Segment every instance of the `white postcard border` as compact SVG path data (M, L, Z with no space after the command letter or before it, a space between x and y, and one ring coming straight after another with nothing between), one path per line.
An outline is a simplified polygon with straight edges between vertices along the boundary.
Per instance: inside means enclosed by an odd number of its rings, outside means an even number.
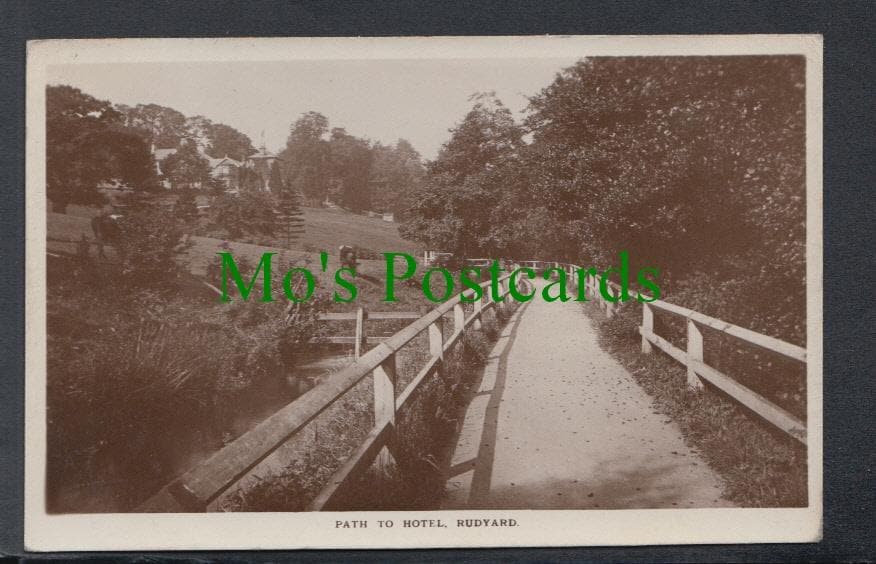
M822 37L814 35L741 35L737 36L449 37L380 38L160 39L41 40L28 42L27 78L26 297L25 547L31 551L94 550L492 547L812 542L821 538L822 500L822 254ZM797 54L806 55L807 157L807 309L809 507L803 508L762 509L548 510L301 513L121 514L80 514L52 515L45 513L46 385L46 281L45 102L46 70L48 65L116 62L257 61L300 59L441 59L567 57L571 54L583 56ZM456 519L514 518L519 526L506 528L461 528L454 526ZM442 519L448 528L401 528L404 519ZM335 520L368 520L367 529L335 529ZM378 528L377 520L393 520L394 528Z

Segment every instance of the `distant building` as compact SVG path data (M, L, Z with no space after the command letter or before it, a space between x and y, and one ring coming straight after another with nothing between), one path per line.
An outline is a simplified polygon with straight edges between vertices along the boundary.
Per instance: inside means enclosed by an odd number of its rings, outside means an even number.
M210 173L212 177L222 182L229 191L237 188L238 173L241 166L240 162L227 156L220 158L213 158L206 155L202 155L207 158L210 165Z
M274 163L280 160L278 156L266 150L263 144L261 149L257 152L247 157L244 165L248 168L255 172L259 180L260 190L270 191L278 188L270 185L270 172Z
M424 266L430 266L434 265L439 264L452 258L452 253L445 252L436 250L424 250L423 260Z
M268 191L277 188L270 185L270 171L273 163L280 160L278 156L267 151L264 146L259 151L247 157L245 161L241 162L226 156L219 158L210 157L199 148L200 155L209 163L211 176L221 181L228 191L236 192L239 188L240 168L245 167L255 173L254 177L259 190ZM167 157L177 152L177 148L162 148L156 149L153 145L152 152L156 166L156 172L163 177L162 164ZM164 187L170 189L172 184L167 180L162 180Z

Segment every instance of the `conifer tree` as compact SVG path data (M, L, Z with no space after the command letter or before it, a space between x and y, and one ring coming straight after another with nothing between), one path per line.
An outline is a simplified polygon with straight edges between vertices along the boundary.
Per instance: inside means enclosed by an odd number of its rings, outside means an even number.
M198 210L194 190L190 188L184 188L179 191L179 195L173 209L173 214L182 224L190 227L198 219Z
M300 196L293 186L284 179L277 163L272 164L271 175L271 188L276 194L276 213L278 224L277 231L283 239L284 247L290 247L294 241L298 240L305 231L303 213L301 209Z

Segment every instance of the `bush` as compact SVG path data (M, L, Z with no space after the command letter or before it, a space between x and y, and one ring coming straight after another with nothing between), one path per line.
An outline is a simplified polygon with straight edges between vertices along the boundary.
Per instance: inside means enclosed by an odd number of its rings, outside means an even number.
M181 224L160 205L134 207L126 212L119 224L119 236L114 245L121 262L116 282L126 286L132 286L158 288L176 278L178 269L174 258L183 250Z
M274 211L275 207L275 200L269 193L254 191L244 191L237 195L227 194L217 197L211 206L210 229L212 233L222 233L225 237L236 240L241 240L246 236L257 238L270 238L276 233L277 221Z
M328 301L320 296L299 309L294 326L284 324L284 303L228 303L205 308L153 290L121 291L114 286L100 288L68 280L65 285L50 287L48 331L48 438L50 509L64 510L65 501L57 496L66 484L80 481L94 488L101 482L112 482L115 499L101 510L126 510L143 500L145 496L165 484L176 473L189 467L199 456L222 446L236 431L232 424L239 415L241 399L253 389L279 389L296 364L301 341L316 333L316 318Z

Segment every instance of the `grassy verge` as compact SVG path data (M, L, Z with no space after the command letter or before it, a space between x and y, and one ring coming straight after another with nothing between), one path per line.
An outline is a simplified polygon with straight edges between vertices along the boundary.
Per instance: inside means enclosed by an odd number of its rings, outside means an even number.
M651 395L658 410L679 424L688 444L699 450L709 466L725 480L725 497L743 507L801 507L807 505L807 463L805 447L760 420L753 414L709 387L702 393L689 391L686 384L686 368L659 351L646 355L640 352L640 338L632 330L641 314L638 307L628 306L609 320L594 303L587 303L584 309L599 329L600 345L627 368L639 384Z

